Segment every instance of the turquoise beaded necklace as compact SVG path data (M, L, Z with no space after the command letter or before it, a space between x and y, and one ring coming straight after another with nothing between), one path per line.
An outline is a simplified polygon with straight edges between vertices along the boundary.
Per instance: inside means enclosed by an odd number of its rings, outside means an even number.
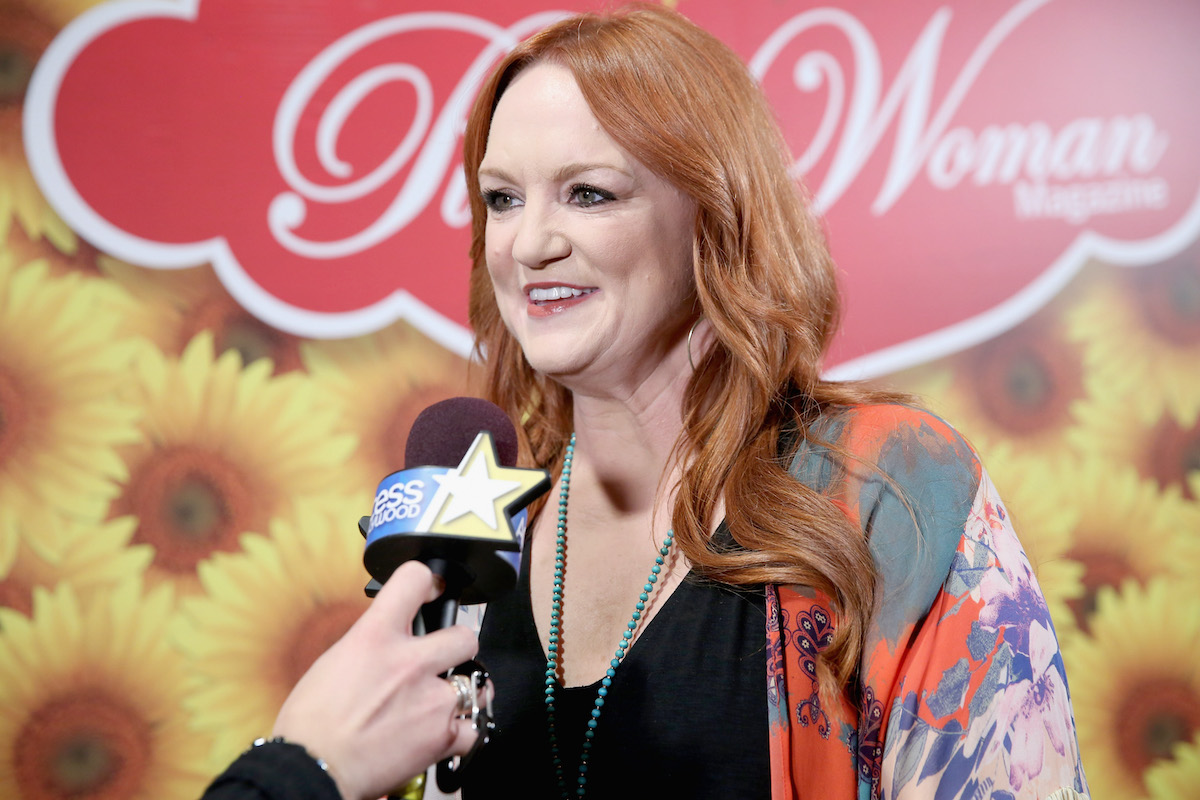
M558 510L555 560L546 677L545 701L548 714L549 736L553 764L559 785L564 797L568 796L564 767L559 754L555 724L555 689L558 671L558 644L560 635L565 563L567 517L570 477L576 439L573 432L563 462ZM673 531L668 531L625 631L601 683L585 734L575 792L576 796L582 798L586 792L588 760L592 743L604 703L616 669L624 658L639 625L649 597L653 591L673 542Z

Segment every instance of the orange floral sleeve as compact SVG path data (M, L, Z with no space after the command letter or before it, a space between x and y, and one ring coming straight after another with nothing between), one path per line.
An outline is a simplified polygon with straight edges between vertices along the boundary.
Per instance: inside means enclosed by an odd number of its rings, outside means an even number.
M944 800L1086 797L1087 785L1080 759L1063 663L1046 604L1003 505L974 451L954 430L930 414L897 404L854 408L825 419L813 432L851 455L849 460L814 442L803 443L790 469L798 479L832 498L868 537L880 577L880 599L869 630L856 682L832 703L820 697L815 679L816 658L831 639L837 619L827 598L804 587L768 587L768 690L773 798Z

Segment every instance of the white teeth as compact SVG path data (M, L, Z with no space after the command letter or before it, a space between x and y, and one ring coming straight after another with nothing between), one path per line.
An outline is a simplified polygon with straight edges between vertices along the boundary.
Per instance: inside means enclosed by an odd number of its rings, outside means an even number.
M529 292L529 297L532 302L543 302L576 297L589 293L594 290L583 290L562 286L545 288L532 288Z

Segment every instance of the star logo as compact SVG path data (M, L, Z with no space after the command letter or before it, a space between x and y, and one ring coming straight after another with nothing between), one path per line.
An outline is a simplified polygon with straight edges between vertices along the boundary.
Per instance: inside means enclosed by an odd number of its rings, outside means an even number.
M511 515L548 487L549 477L545 470L510 468L499 464L491 434L485 431L478 435L457 467L433 478L440 484L416 528L429 532L468 538L514 542L516 538L511 526Z

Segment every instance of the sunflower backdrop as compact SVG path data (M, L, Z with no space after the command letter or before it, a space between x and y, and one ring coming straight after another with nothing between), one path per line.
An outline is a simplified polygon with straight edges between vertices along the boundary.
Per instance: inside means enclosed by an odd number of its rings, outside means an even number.
M474 84L481 38L501 47L544 24L543 3L519 3L502 18L473 0L432 2L418 25L411 3L332 2L317 12L257 2L163 0L157 6L83 0L0 0L0 798L191 798L252 739L267 732L289 687L365 607L362 541L354 527L379 479L394 468L415 414L435 400L471 392L465 307L465 201L455 179L456 122ZM1200 798L1200 211L1193 81L1164 70L1200 32L1195 8L1169 0L1139 5L1135 22L1116 4L1042 0L903 4L849 0L811 11L684 0L680 10L730 38L782 110L781 91L806 92L827 112L818 125L782 121L848 278L848 332L833 356L838 368L918 393L978 446L1012 512L1048 600L1063 647L1084 761L1096 800ZM379 79L331 124L292 119L294 139L312 138L311 153L279 148L300 74L315 76L298 105L338 107L336 69L366 74L345 52L336 64L316 57L366 30L356 55L377 60L391 37L441 34L460 44L407 49L413 60L440 58L442 76L397 71L393 96ZM1031 184L1032 167L986 160L986 132L1041 133L1059 170ZM843 121L841 150L829 145L831 109L873 110L887 135ZM936 98L969 89L983 97L928 109L925 129L906 128L919 106L921 75ZM936 298L928 330L891 330L887 306L924 307ZM1153 57L1143 74L1119 59L1135 30ZM1078 82L1117 93L1111 109L1079 106ZM888 96L865 96L845 83L876 70ZM397 128L397 116L419 120L383 144L358 134L363 128ZM836 30L836 43L785 54L821 26ZM1069 68L1028 72L1054 60L1028 51L1051 40ZM925 173L904 185L903 147L924 158ZM855 187L885 174L892 192L858 196ZM352 181L351 151L382 167ZM1021 106L1028 89L1044 83L1053 103ZM964 285L994 285L982 302L953 294ZM256 46L276 34L291 44L274 55ZM987 196L964 214L960 186ZM270 248L236 226L274 230ZM305 257L334 267L316 280Z

